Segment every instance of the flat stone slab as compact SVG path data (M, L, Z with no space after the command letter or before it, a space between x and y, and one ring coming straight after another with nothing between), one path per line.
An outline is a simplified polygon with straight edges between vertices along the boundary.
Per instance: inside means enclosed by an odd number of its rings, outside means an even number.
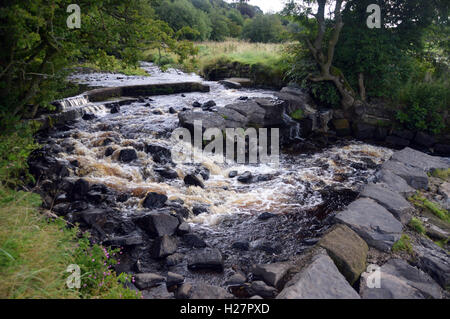
M188 268L191 270L210 270L219 272L223 272L223 259L222 255L218 249L212 248L205 248L200 250L196 250L189 256L188 261Z
M360 299L360 297L356 291L352 288L345 278L339 271L331 259L326 253L325 251L321 251L316 255L314 256L310 264L304 268L290 280L286 286L276 298L277 299Z
M326 250L328 254L332 259L340 271L346 278L350 284L354 284L354 283L364 271L366 268L366 263L368 248L367 243L352 230L348 227L344 225L337 225L333 230L328 233L319 241L319 245Z
M287 263L274 263L272 264L262 264L254 266L252 272L256 276L261 277L267 284L272 286L278 289L281 289L284 283L283 281L288 273L288 272L292 267L292 265Z
M165 282L165 278L157 274L151 273L143 273L135 275L135 285L141 290L150 288L158 286Z
M392 171L388 170L382 169L379 174L380 178L379 177L379 181L383 183L389 188L395 192L397 192L406 197L411 195L416 192L415 191L403 178L393 173Z
M431 241L427 239L421 237L418 245L414 245L413 248L414 252L417 254L419 260L418 267L427 273L435 280L440 284L442 288L447 289L450 285L450 261L449 254L445 250L441 248Z
M396 192L392 191L385 187L379 184L367 184L364 188L360 196L371 198L391 212L396 218L404 224L406 224L410 221L412 213L414 209L410 203L406 199Z
M380 268L381 281L380 282L380 288L369 288L367 285L369 273L364 273L361 279L360 295L364 299L430 299L428 298L440 299L443 295L441 287L428 275L422 271L410 265L405 261L401 259L392 259Z
M400 151L394 153L391 159L395 160L402 163L422 169L423 171L427 172L433 169L445 169L450 167L450 163L442 158L434 156L429 155L413 149L407 147Z
M391 213L371 199L367 198L360 198L349 205L346 210L337 214L335 218L339 222L347 225L366 241L368 245L384 251L389 251L394 243L401 238L403 226Z
M428 177L426 173L422 169L415 167L409 166L397 161L389 160L382 165L382 169L390 171L404 179L408 184L415 189L428 189Z

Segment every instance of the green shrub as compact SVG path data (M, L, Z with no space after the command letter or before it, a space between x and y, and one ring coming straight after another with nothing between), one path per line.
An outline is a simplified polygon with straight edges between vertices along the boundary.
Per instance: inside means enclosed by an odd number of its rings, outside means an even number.
M414 217L410 220L409 225L410 227L420 234L425 234L426 232L426 230L422 222L422 221L417 218Z
M404 234L401 237L392 247L392 252L398 252L403 251L408 253L411 254L413 253L412 245L411 244L411 240L409 236Z
M431 133L437 134L445 127L442 115L449 105L450 89L448 82L444 81L437 81L429 83L425 82L415 83L408 83L401 89L397 101L406 106L397 112L396 118L409 129L414 130L427 131Z

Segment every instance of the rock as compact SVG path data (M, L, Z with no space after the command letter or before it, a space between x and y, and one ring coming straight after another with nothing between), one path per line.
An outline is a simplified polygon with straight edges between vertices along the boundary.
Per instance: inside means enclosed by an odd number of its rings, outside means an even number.
M120 112L120 106L118 105L113 105L110 110L111 115L112 114L115 114Z
M166 285L167 287L171 287L179 285L183 283L184 281L185 280L183 275L177 274L172 272L168 272L167 274Z
M222 80L218 82L227 88L230 89L238 89L242 88L241 84L233 81L227 80Z
M421 132L417 132L417 133L414 139L414 143L427 148L432 147L435 143L436 145L436 139L433 137L425 133Z
M335 218L336 218L338 222L345 224L355 231L360 236L371 246L372 246L383 251L389 251L394 243L400 239L403 227L401 223L395 219L393 215L384 208L371 199L365 198L360 198L349 205L346 210L337 214Z
M253 176L251 172L249 171L247 171L238 177L238 180L239 182L247 184L252 182L253 178Z
M154 168L152 169L162 177L168 179L177 179L178 177L178 173L174 170L167 167L163 167L165 168Z
M408 224L411 218L411 215L414 209L410 203L403 197L397 193L392 191L387 188L382 186L379 184L369 184L364 187L361 196L370 198L374 200L389 211L400 221L405 225Z
M237 176L238 175L238 171L233 171L229 172L228 176L229 178L233 178Z
M176 265L180 263L184 260L184 255L183 255L179 253L174 253L176 254L171 255L166 258L166 262L167 266L171 267Z
M339 271L329 256L323 250L313 257L309 265L306 266L287 283L285 287L277 297L277 299L360 299L360 297L356 291L351 287L347 281Z
M351 130L350 125L347 119L335 119L333 120L332 121L332 125L334 129L336 132L337 136L342 137L351 135Z
M172 114L177 114L177 111L172 107L169 108L169 113Z
M438 299L442 298L442 291L438 284L429 276L418 269L410 265L405 261L401 259L392 259L380 268L381 277L380 288L369 288L367 285L368 273L363 274L361 282L360 292L362 299L427 299L431 298Z
M436 144L434 147L434 153L440 156L444 156L449 157L450 155L450 144Z
M133 220L138 226L148 233L151 237L161 237L165 235L174 235L180 223L178 218L166 212L156 212L158 211L144 214L140 216L134 217Z
M209 213L209 210L207 205L203 205L199 204L201 205L194 205L192 209L192 211L195 216L205 213Z
M87 113L83 115L82 118L83 120L88 121L93 120L97 118L96 115L88 113Z
M189 224L184 222L180 224L178 228L177 233L178 235L182 236L190 232L190 228L191 229Z
M416 167L426 172L427 172L433 169L446 169L450 167L449 163L438 157L428 155L410 148L405 148L404 150L398 151L394 153L391 159L402 163L411 166Z
M393 191L401 194L406 197L407 197L412 194L415 193L415 189L414 189L408 185L408 184L404 179L397 175L392 172L393 171L382 169L379 174L380 176L380 182L384 183L385 185Z
M129 163L137 159L138 158L137 155L136 151L133 149L122 149L119 154L119 159L120 161L125 163Z
M338 225L331 231L324 236L319 242L319 246L325 249L337 267L351 285L353 285L360 276L366 269L366 263L368 248L366 242L362 239L353 231L348 227L344 225Z
M257 240L250 243L250 248L254 250L260 250L265 252L269 254L280 254L282 251L282 247L281 243L273 242L263 239L259 239L261 240Z
M236 273L230 277L225 283L225 285L230 286L242 286L246 281L246 277L243 275L239 273Z
M448 253L444 250L431 241L422 237L420 237L418 245L414 245L413 248L414 251L417 255L419 260L417 266L427 273L435 280L440 284L442 288L447 289L450 285L450 261Z
M226 127L225 122L225 118L221 116L221 115L217 113L207 112L186 111L178 113L179 121L181 126L187 129L194 133L194 125L196 121L202 122L201 123L203 131L209 128L214 128L225 129Z
M200 178L193 174L189 174L184 177L184 183L189 186L195 186L203 188L205 187L203 182L200 179Z
M406 130L401 130L397 129L392 132L392 135L406 140L411 141L414 137L414 133L412 131Z
M410 141L396 136L391 135L387 137L385 141L390 145L393 147L405 147L409 145L410 143Z
M89 182L83 179L78 179L74 184L71 192L69 197L70 197L71 200L82 199L84 198L89 191L90 187Z
M177 299L231 299L234 297L223 288L215 286L204 284L203 283L197 284L193 284L193 285L185 283L178 289L175 295Z
M264 298L273 298L277 295L278 291L273 287L268 286L267 284L262 281L255 281L253 282L252 282L249 290L251 296L256 295L260 296Z
M136 232L134 233L123 236L119 236L111 238L105 241L104 244L110 246L116 247L127 246L131 246L140 245L144 244L144 241L142 237L139 233Z
M166 202L168 199L167 195L151 192L149 193L148 193L143 202L143 207L150 209L156 209L164 207Z
M197 101L196 101L194 102L193 102L192 106L195 108L199 108L203 105Z
M275 263L271 264L265 264L255 265L252 270L252 273L256 276L262 278L264 282L278 289L282 289L285 283L286 277L289 271L292 267L292 265L287 263Z
M154 242L153 249L153 255L157 258L163 258L168 256L171 255L176 252L177 248L177 242L176 238L167 235L163 235L165 236L160 237Z
M196 234L190 233L183 235L183 240L188 246L198 248L203 248L207 246L205 242L201 237Z
M209 101L202 104L202 109L205 110L209 110L213 108L215 105L216 107L216 103L212 100Z
M105 152L104 156L107 157L111 156L114 152L116 150L112 147L108 147L105 151Z
M158 286L164 283L165 282L165 278L157 274L151 273L141 273L143 274L139 274L135 275L135 283L136 287L142 290Z
M260 220L267 220L271 218L276 217L277 215L272 213L266 212L263 213L258 216L259 221Z
M286 108L285 110L286 102L277 99L267 98L254 98L253 101L255 102L265 111L264 126L275 126L284 123L284 119L286 115Z
M220 272L223 272L223 267L224 267L222 255L218 249L212 248L205 248L203 249L194 251L188 258L188 269L193 270L208 270Z
M358 122L355 125L355 131L354 133L356 138L364 140L373 138L373 137L375 133L375 126L373 126L369 124Z
M145 146L145 152L152 155L153 161L159 164L164 164L171 163L172 161L172 154L170 150L170 149L161 145L153 144L149 144Z
M425 172L417 168L411 167L397 161L389 160L382 165L382 169L390 171L404 179L408 184L415 189L428 189L428 177Z
M248 100L225 106L225 108L233 110L245 116L248 120L249 124L259 125L264 126L265 120L265 110L259 106L255 101Z
M142 295L143 299L159 300L164 299L174 299L174 296L168 291L166 286L165 285L161 285L147 290L142 291Z
M245 241L237 241L232 244L232 248L235 249L244 251L248 251L250 249L250 245L249 242Z

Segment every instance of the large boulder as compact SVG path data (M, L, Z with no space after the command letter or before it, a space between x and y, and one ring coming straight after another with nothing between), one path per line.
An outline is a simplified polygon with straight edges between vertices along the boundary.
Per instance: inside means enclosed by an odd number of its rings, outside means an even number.
M362 239L353 231L348 227L344 225L338 225L321 239L318 244L327 251L328 254L332 259L341 273L345 276L349 283L353 285L366 268L366 261L368 249L366 242Z
M379 181L383 183L389 188L393 191L401 194L406 197L414 193L417 191L410 186L409 186L407 182L401 177L395 174L393 171L389 170L382 169L379 173Z
M195 250L188 258L188 269L193 270L210 270L219 272L223 272L224 263L222 255L218 249L212 248L206 248L199 250Z
M150 209L156 209L164 207L166 202L168 199L167 195L151 192L149 193L148 193L143 202L143 207Z
M405 261L401 259L392 259L380 268L380 288L369 288L367 284L370 274L366 273L363 274L360 287L360 294L363 299L427 299L431 298L438 299L442 298L442 290L438 284L429 276L420 270L410 265Z
M196 121L201 122L202 130L206 130L210 128L214 128L225 129L226 127L226 121L224 117L217 113L211 112L186 111L178 113L179 121L181 126L188 129L192 132L194 131L194 125Z
M428 176L423 170L416 167L409 166L397 161L389 160L382 165L382 169L390 171L404 179L409 185L415 189L428 189Z
M151 237L161 237L165 235L174 235L180 223L179 219L167 212L163 211L152 211L154 212L147 213L133 217L133 221L141 228L148 233Z
M413 245L413 249L418 258L418 266L427 273L435 280L440 284L442 288L447 289L450 285L450 263L449 254L445 250L441 248L431 241L422 237L420 237L418 245Z
M403 197L399 194L386 188L379 184L367 184L364 188L360 196L371 198L391 212L396 218L404 224L408 224L411 218L411 214L414 209L410 203Z
M400 239L402 232L403 226L391 213L371 199L365 198L360 198L349 205L344 211L337 214L335 218L336 218L338 222L345 224L351 228L368 243L368 245L384 251L389 251L394 243Z
M263 264L255 265L252 270L253 275L260 277L268 284L278 289L281 289L285 282L284 282L289 271L292 267L292 265L288 263L274 263L272 264Z
M119 154L119 159L120 161L125 163L129 163L137 159L138 158L137 155L136 150L130 148L128 149L122 149Z
M411 166L416 167L426 172L427 172L433 169L445 169L450 168L450 163L443 159L438 157L432 156L426 154L407 147L400 151L395 152L392 157L392 159L407 165Z
M276 298L279 299L360 299L359 295L350 285L345 278L339 271L329 256L323 251L319 251L312 259L309 265L306 266L289 281L286 286Z
M154 243L153 248L153 255L157 258L163 258L175 253L177 249L177 239L171 236L165 235L156 240Z
M255 101L249 100L243 101L225 106L225 108L233 110L241 114L247 118L249 123L250 124L264 126L265 122L265 110L258 104Z

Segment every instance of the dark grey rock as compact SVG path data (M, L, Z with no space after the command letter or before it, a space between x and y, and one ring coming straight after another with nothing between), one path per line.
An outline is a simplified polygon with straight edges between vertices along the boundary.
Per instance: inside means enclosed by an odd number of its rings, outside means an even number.
M167 195L151 192L149 193L148 193L143 202L143 207L150 209L156 209L164 207L166 202L168 199Z
M364 188L360 196L371 198L391 212L396 218L404 224L408 224L411 218L411 214L414 209L410 203L403 197L397 193L388 189L379 184L367 184Z
M449 254L445 250L441 248L431 241L422 237L420 237L418 245L413 245L413 250L417 255L419 260L418 267L427 273L435 280L440 284L442 288L447 289L450 285L450 263Z
M192 209L193 214L197 216L198 215L205 213L209 213L209 210L207 205L199 204L195 205L194 205Z
M164 178L169 179L177 179L178 177L178 173L174 170L167 167L162 167L164 168L154 168L153 170L157 173Z
M159 258L163 258L168 256L171 255L176 252L177 248L177 242L176 238L166 235L163 236L156 239L153 245L153 253L154 257Z
M249 242L245 241L237 241L232 244L232 248L235 249L244 251L248 251L250 247L250 246Z
M206 284L191 284L185 283L180 286L175 295L177 299L233 299L233 296L229 293L222 287L214 286Z
M432 136L422 132L418 132L415 137L414 140L415 143L421 146L428 147L426 148L432 147L435 143L436 145L436 139Z
M184 259L184 255L179 253L174 253L176 254L170 255L166 258L166 262L167 266L171 267L180 264Z
M404 147L408 146L410 143L410 141L406 139L399 137L391 135L387 137L385 141L392 146L397 148Z
M218 82L227 88L230 89L238 89L242 88L242 85L239 83L233 81L227 80L222 80Z
M196 250L191 253L188 258L188 269L193 270L209 270L213 271L222 272L224 267L222 255L218 249L212 248L205 248L200 250Z
M182 236L190 232L191 229L189 224L184 222L180 224L178 228L177 233L178 235Z
M229 178L233 178L237 176L238 174L238 172L236 171L233 171L229 172Z
M149 154L151 154L153 161L159 164L164 164L171 163L172 159L172 154L170 149L164 146L156 144L149 144L145 145L145 152Z
M329 256L325 252L321 251L312 258L310 263L306 266L289 281L281 292L276 299L360 299L359 295L350 285L344 277L339 271Z
M401 177L412 187L416 189L428 189L428 177L424 171L420 169L409 166L394 160L389 160L382 165L382 169L390 171L395 174Z
M136 287L142 290L158 286L164 283L165 282L165 278L157 274L151 273L141 273L143 274L139 274L135 275L135 283Z
M128 163L133 161L137 159L137 155L136 150L132 149L122 149L119 154L119 159L121 162Z
M393 154L392 159L407 165L411 166L416 167L426 172L427 172L433 169L446 169L450 167L449 163L441 158L429 155L415 150L410 148L406 148Z
M201 237L196 234L190 233L183 235L183 240L187 246L198 248L203 248L207 246L205 242Z
M275 263L271 264L265 264L255 265L252 270L252 273L256 276L262 278L264 282L278 289L282 289L285 282L284 282L289 271L292 267L292 265L288 263Z
M201 181L199 177L193 174L189 174L184 177L184 183L189 186L197 186L203 188L205 187L203 182Z
M125 246L129 246L140 245L144 244L144 240L143 240L142 236L137 233L133 233L125 236L119 236L108 239L104 244L110 246L118 247Z
M252 182L253 178L253 176L251 172L247 171L238 177L238 180L239 182L247 184Z
M134 217L133 220L138 226L148 233L151 237L161 237L165 235L174 235L180 223L178 218L166 212L156 212L158 211L144 214L143 215Z
M255 281L253 282L252 282L250 287L249 292L252 296L256 295L260 296L264 298L273 298L277 295L278 291L273 287L268 286L265 282L261 281Z
M265 213L260 214L258 217L259 220L266 220L270 219L277 216L276 215L276 214L271 213L267 212L263 212Z
M391 213L371 199L365 198L360 198L349 205L346 210L337 214L335 218L339 222L345 224L351 228L366 241L368 245L384 251L389 251L394 243L401 238L403 226Z
M438 299L442 298L442 289L432 278L420 270L410 265L405 261L401 259L392 259L380 268L381 277L380 288L369 288L367 285L369 273L363 273L361 280L360 294L363 299L427 299L431 298Z
M246 281L246 277L243 275L239 273L234 273L225 283L225 285L230 286L242 286Z
M380 178L380 182L384 183L385 185L393 191L401 194L406 197L411 195L411 194L415 193L416 190L409 186L407 182L401 177L393 173L392 171L383 169L384 170L381 170L379 174Z
M167 275L166 283L167 287L171 287L182 284L184 281L184 276L182 275L171 272L168 272Z

